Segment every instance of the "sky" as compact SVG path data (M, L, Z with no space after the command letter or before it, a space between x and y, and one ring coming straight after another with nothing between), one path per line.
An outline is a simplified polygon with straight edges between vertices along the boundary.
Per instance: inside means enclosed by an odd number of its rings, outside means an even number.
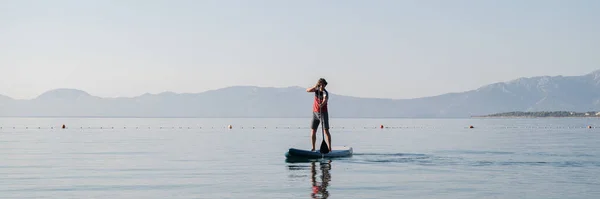
M376 1L338 0L325 1L317 0L294 1L266 0L136 0L62 0L44 1L22 0L1 0L0 5L0 94L19 99L30 99L52 89L65 88L80 89L99 97L128 97L168 91L179 93L195 93L232 86L243 85L274 87L300 86L312 87L320 77L327 78L329 92L350 96L407 99L476 89L487 84L534 76L581 75L600 69L600 11L600 0L502 0L380 0Z

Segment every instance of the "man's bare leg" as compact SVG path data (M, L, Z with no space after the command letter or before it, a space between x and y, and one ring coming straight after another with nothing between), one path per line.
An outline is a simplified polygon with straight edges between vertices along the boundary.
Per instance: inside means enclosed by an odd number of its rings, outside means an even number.
M327 138L327 142L329 150L330 151L332 150L331 139L330 132L329 134L329 129L325 129L325 135ZM314 141L313 143L313 148L314 146Z
M311 131L311 139L312 147L311 151L315 151L316 134L316 131L317 130L313 129Z

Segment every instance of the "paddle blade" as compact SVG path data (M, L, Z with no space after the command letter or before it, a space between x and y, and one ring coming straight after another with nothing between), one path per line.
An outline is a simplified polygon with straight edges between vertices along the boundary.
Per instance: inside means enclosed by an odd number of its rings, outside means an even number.
M329 153L330 152L328 147L325 141L323 139L323 141L320 147L320 153L325 154Z

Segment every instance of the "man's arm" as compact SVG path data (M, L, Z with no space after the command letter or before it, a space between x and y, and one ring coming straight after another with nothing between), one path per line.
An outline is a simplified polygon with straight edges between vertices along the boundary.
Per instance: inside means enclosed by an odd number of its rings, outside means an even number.
M317 85L314 86L310 88L306 88L308 89L305 91L310 92L315 92L317 88Z
M318 105L321 107L323 107L326 103L327 105L328 97L328 93L326 92L325 91L323 95L323 99L322 102Z

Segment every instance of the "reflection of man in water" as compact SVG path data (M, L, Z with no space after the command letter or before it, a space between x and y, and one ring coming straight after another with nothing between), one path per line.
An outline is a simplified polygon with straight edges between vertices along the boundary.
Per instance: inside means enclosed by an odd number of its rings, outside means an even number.
M315 162L311 162L311 174L312 190L311 197L314 198L328 198L329 194L327 190L326 189L331 178L329 171L331 168L331 160L330 160L326 163L320 163L320 169L322 172L321 178L321 182L320 183L316 181L316 164Z

